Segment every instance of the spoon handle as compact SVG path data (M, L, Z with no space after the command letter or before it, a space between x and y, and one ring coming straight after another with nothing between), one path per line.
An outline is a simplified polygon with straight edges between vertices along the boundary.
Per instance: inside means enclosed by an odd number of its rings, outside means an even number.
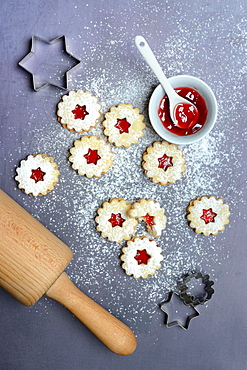
M168 96L174 96L176 93L168 81L158 62L153 53L146 40L141 36L136 36L135 39L135 43L137 48L158 79Z

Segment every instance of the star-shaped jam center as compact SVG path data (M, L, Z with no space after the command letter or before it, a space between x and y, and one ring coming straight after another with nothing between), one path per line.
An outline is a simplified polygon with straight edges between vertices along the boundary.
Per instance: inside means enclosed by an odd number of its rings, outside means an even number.
M158 158L158 162L159 162L158 168L163 168L165 172L170 166L171 168L173 165L172 161L173 157L168 156L165 154L160 158Z
M154 224L154 216L150 216L148 213L144 216L143 217L148 226L152 227Z
M143 264L147 265L148 261L151 257L147 252L146 249L142 249L144 250L137 250L137 253L135 257L133 257L137 260L138 264L138 265Z
M207 224L211 222L212 222L216 221L214 220L217 215L217 213L215 213L211 210L213 209L211 208L207 210L203 209L203 213L201 217L199 218L202 219L205 223L206 224Z
M36 169L34 169L33 168L32 173L30 177L30 178L34 180L35 182L36 183L40 181L44 181L44 176L46 173L42 171L40 167Z
M86 109L86 106L85 105L81 106L77 104L74 110L72 110L72 112L74 115L74 119L79 119L84 120L85 116L89 114Z
M86 158L87 162L87 164L92 164L92 163L96 165L97 165L98 160L102 158L98 155L98 151L96 150L91 150L89 147L88 152L88 153L83 156Z
M119 226L122 227L122 225L125 220L125 219L122 218L121 213L117 213L117 214L112 213L111 216L111 217L108 221L112 224L112 228L113 227Z
M122 118L124 119L117 119L117 124L115 124L115 126L118 130L119 128L120 134L124 133L128 133L129 131L129 127L132 125L125 119L127 118Z

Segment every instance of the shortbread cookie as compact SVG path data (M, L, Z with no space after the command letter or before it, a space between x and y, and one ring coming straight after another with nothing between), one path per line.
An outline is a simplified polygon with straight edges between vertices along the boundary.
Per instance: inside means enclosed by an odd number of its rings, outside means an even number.
M167 218L164 214L164 209L160 207L159 203L154 201L151 199L140 199L137 203L133 203L128 213L130 217L136 218L140 221L145 221L148 232L154 237L160 237L162 232L166 227Z
M129 217L128 214L129 208L130 210L131 203L127 202L121 198L113 198L108 202L104 202L101 209L100 207L97 211L98 215L95 219L97 225L96 229L100 232L102 237L107 238L111 241L116 242L121 242L124 240L128 240L131 236L135 232L138 221L134 218Z
M22 191L31 196L39 196L44 195L54 189L54 187L58 181L59 172L58 167L53 158L48 156L44 154L33 154L35 155L30 155L25 159L20 162L20 167L16 168L17 175L15 178L18 184L18 186Z
M122 146L129 147L133 144L137 144L139 139L144 135L143 131L146 126L143 120L144 116L138 113L141 111L137 108L133 108L132 104L124 104L120 103L117 107L111 107L109 112L105 113L105 119L102 123L105 128L104 133L108 138L109 142L114 143L118 147Z
M145 175L150 178L150 180L161 185L171 184L182 177L182 173L186 170L185 164L186 162L182 151L175 144L171 144L165 141L152 143L154 145L149 146L143 156L143 160L142 165L144 169Z
M84 91L80 89L76 91L71 90L68 94L63 96L61 101L58 104L58 108L57 112L58 120L63 126L73 132L77 132L82 133L90 130L97 125L102 114L101 111L101 106L98 101L98 98L88 91Z
M145 237L134 237L127 242L127 246L122 249L123 254L119 257L123 262L122 267L125 271L127 275L133 275L134 278L147 278L151 275L155 274L157 269L161 268L161 262L163 259L162 251L161 247L157 246L156 242L152 239L147 239L149 238Z
M202 233L206 236L209 236L211 234L216 235L220 232L225 230L225 225L229 223L228 217L230 216L229 205L224 203L222 198L217 199L213 196L209 197L203 196L191 201L187 209L188 213L187 218L189 221L189 226L194 229L196 233Z
M68 160L72 163L72 168L78 171L79 175L85 175L89 178L93 177L100 177L101 175L106 173L113 164L112 159L114 155L111 151L110 145L106 143L105 139L100 139L98 136L95 135L91 136L82 136L80 140L76 140L73 147L70 150L71 155Z

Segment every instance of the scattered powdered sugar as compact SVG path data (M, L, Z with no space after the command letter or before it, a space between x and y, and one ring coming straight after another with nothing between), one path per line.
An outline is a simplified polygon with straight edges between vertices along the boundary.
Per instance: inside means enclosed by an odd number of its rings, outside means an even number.
M215 12L205 18L191 4L182 9L179 2L157 2L143 5L133 1L133 13L139 16L130 32L127 21L120 24L117 19L128 19L128 11L123 9L118 14L118 18L108 12L104 13L99 2L99 20L84 27L87 32L84 39L79 34L72 39L74 50L69 50L83 60L83 66L70 75L70 88L88 90L98 97L104 114L110 107L123 103L130 103L144 114L146 127L139 143L128 148L117 148L111 144L115 162L106 175L91 179L81 176L72 168L68 160L69 150L81 135L67 130L57 122L56 106L62 95L56 90L40 92L38 97L30 97L23 109L28 124L25 129L28 134L16 147L16 157L9 159L14 166L18 166L18 159L25 158L27 146L31 154L42 153L53 156L60 169L59 182L51 193L45 196L31 199L19 192L19 202L61 239L73 250L74 258L66 270L68 274L79 288L130 326L137 333L149 331L159 303L166 298L170 290L176 290L178 281L184 274L197 270L207 274L217 282L217 270L233 252L234 238L230 236L235 223L246 215L236 209L243 201L245 181L242 157L246 145L242 121L244 117L236 107L236 102L243 102L244 90L242 83L244 67L239 68L245 33L242 19L236 25L233 15ZM214 89L219 106L219 114L215 128L207 137L197 143L182 147L186 162L186 170L181 179L170 185L163 186L152 182L144 174L141 166L142 156L148 146L161 139L153 130L149 122L147 107L151 93L158 82L135 48L133 39L145 25L154 26L153 34L146 36L168 76L190 73L203 79ZM110 198L122 198L130 202L135 202L142 198L157 201L167 214L167 227L155 241L161 247L164 258L162 266L155 274L146 279L136 279L126 275L121 267L120 254L125 242L115 243L101 237L96 228L95 218L97 209ZM225 232L220 235L207 237L195 233L188 225L186 218L186 208L191 200L203 195L221 197L233 213ZM40 313L53 309L46 298L42 298L34 308ZM100 123L87 134L104 138L103 129ZM135 236L147 235L144 225L139 223ZM167 23L161 27L157 20L165 15ZM46 111L38 112L42 102ZM227 55L228 63L221 63ZM228 59L229 53L228 47L233 60ZM19 98L25 100L20 91ZM177 33L174 38L174 26ZM37 108L32 109L36 101ZM96 37L100 32L101 38Z

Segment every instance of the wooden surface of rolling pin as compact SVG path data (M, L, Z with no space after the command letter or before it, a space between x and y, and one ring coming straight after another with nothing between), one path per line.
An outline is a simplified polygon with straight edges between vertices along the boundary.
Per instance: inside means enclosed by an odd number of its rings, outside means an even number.
M136 347L136 340L132 331L124 324L80 291L71 281L64 270L71 260L73 255L69 247L53 234L31 215L0 189L0 285L23 304L28 306L32 305L44 294L60 302L66 307L86 326L111 350L116 353L122 355L127 355L132 353Z

